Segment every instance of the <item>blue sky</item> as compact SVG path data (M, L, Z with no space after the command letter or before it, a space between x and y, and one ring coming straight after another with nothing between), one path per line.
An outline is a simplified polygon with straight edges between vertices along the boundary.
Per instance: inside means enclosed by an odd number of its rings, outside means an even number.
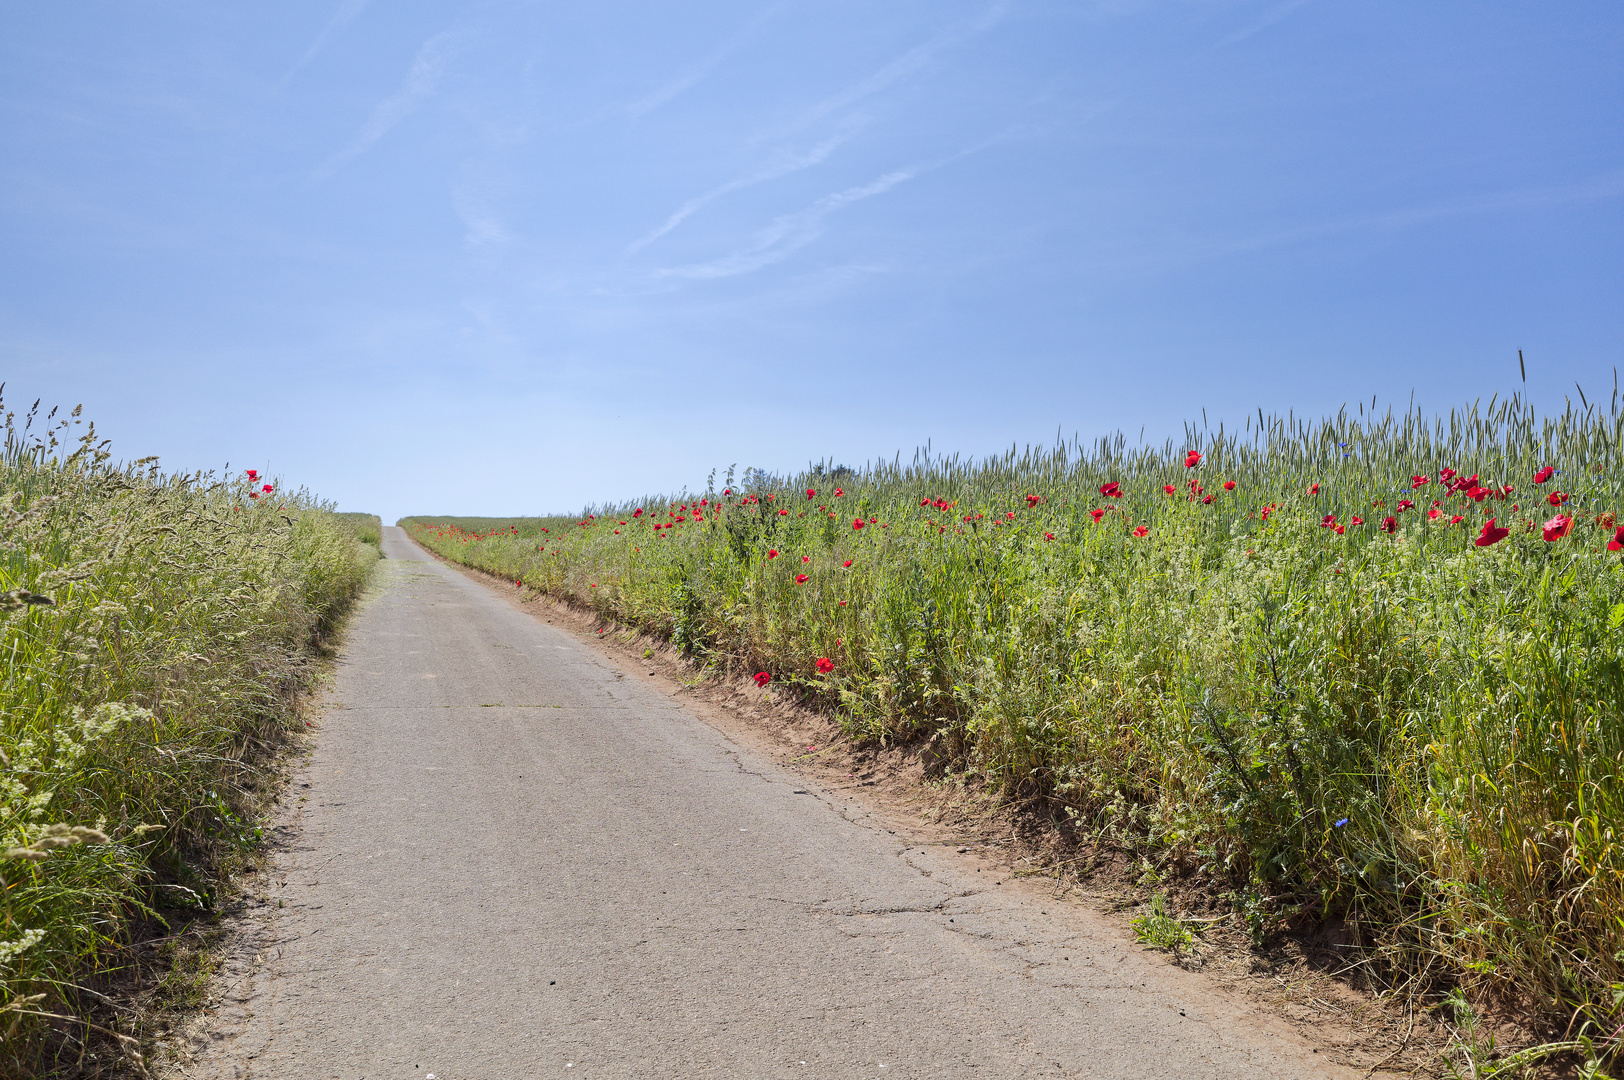
M0 2L0 372L8 405L81 402L122 456L160 455L170 468L257 466L360 511L525 514L694 485L731 462L785 472L826 456L854 464L924 445L979 455L1064 434L1174 436L1191 416L1236 422L1260 408L1317 415L1362 398L1442 409L1520 387L1515 352L1524 349L1535 404L1559 410L1575 383L1608 392L1624 352L1624 6L1616 4L988 0L632 3L285 1L274 5Z

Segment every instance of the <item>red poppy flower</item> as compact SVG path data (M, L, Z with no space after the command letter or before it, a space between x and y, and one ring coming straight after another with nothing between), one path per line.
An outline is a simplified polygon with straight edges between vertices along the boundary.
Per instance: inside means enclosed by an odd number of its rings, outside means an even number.
M1173 495L1177 490L1174 485L1168 484L1164 486L1164 493L1168 495Z
M1451 517L1449 524L1454 525L1462 523L1465 519L1459 515L1455 515Z
M777 557L779 553L777 549L769 549L767 556L769 560Z
M259 474L257 470L251 469L246 470L246 476L249 481L253 482L259 480Z
M1554 467L1546 466L1537 471L1534 477L1534 483L1539 484L1543 484L1547 482L1554 476L1555 472Z
M1201 501L1204 505L1212 503L1214 500L1215 496L1209 494L1204 496Z
M1041 497L1034 494L1027 494L1026 499L1029 506L1034 506L1041 502Z
M1047 532L1043 534L1046 541L1053 541L1055 537L1052 532Z
M1554 490L1547 496L1546 500L1552 507L1559 507L1566 503L1569 499L1569 495L1559 490Z
M1558 514L1544 523L1542 527L1542 537L1547 542L1553 542L1566 536L1572 531L1574 520L1566 515Z
M1430 483L1430 478L1424 475L1414 475L1412 478L1412 488L1417 489Z
M780 509L777 513L781 516L788 516L790 512L786 509Z
M731 496L732 494L731 488L728 488L723 491L724 496Z
M1309 486L1307 493L1310 495L1316 495L1319 493L1320 485L1316 482Z
M1617 551L1624 550L1624 527L1620 527L1607 545L1607 550L1612 551Z
M1097 523L1101 520L1106 511L1103 509L1090 509L1090 514L1094 522Z
M834 490L833 495L835 497L842 497L844 493L841 488L838 487Z
M1015 520L1015 514L1012 510L1006 513L1006 520Z
M274 489L273 485L265 484L262 488L262 492L267 494L272 493Z
M933 505L932 501L929 498L921 500L919 505L922 507L929 507Z
M853 560L847 559L849 560L844 561L842 565L843 567L848 568L852 565Z
M1101 486L1099 490L1100 494L1108 498L1121 498L1121 492L1119 482L1110 482Z
M1440 469L1439 474L1440 480L1446 483L1454 478L1458 473L1454 470L1448 467Z
M809 500L815 498L816 493L815 489L806 489L806 498Z
M1487 547L1499 542L1509 535L1510 530L1496 526L1496 519L1490 517L1485 523L1481 533L1474 541L1475 546Z
M1224 481L1223 488L1227 491L1233 491L1236 486L1236 482L1232 480Z
M1429 509L1427 512L1427 518L1435 520L1443 516L1440 510L1435 507Z
M637 518L642 516L645 511L641 508L637 508L632 515L633 518Z
M1390 534L1395 533L1398 525L1396 517L1392 516L1386 516L1380 524L1381 530Z
M810 556L804 555L803 554L802 559L803 563L810 563Z
M865 523L862 519L858 518L853 521L852 525L853 531L860 530L864 527Z
M1333 528L1337 522L1337 517L1333 514L1326 514L1319 523L1321 528Z
M815 661L815 665L818 672L826 674L833 670L834 662L829 657L820 657Z
M615 535L619 535L620 534L620 530L618 529L613 530L613 531Z
M771 677L769 673L764 671L760 671L753 676L756 686L764 688L770 683Z
M1486 497L1492 493L1491 489L1484 488L1474 484L1467 488L1465 491L1466 496L1476 502L1482 502Z
M805 574L800 574L796 576L795 580L797 584L803 584L809 581L809 576Z
M1187 454L1185 460L1185 468L1193 468L1199 465L1203 459L1203 455L1196 451L1191 450Z
M1396 507L1397 513L1402 513L1408 510L1413 509L1414 505L1413 501L1406 499L1402 499L1397 503Z
M1138 537L1142 537L1147 536L1150 530L1148 526L1141 525L1133 530L1133 536Z

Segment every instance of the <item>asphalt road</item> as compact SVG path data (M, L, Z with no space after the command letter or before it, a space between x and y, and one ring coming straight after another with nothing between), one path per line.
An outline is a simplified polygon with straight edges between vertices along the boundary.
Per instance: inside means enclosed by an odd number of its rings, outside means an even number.
M761 1077L902 1078L1102 1077L1287 1078L1352 1076L1186 973L1126 942L1119 928L1081 909L988 880L948 849L922 846L734 742L687 711L670 691L419 551L399 529L387 528L379 586L354 619L314 751L289 797L288 835L249 937L252 959L233 971L191 1076L281 1078Z

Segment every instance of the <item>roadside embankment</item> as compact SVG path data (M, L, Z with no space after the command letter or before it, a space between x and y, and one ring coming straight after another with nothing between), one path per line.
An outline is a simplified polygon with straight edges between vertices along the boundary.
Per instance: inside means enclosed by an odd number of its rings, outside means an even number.
M353 527L305 492L288 493L258 474L223 480L208 474L165 474L150 460L115 465L89 425L80 437L76 410L70 419L16 422L8 413L0 485L0 770L0 1075L35 1075L94 1054L134 1050L130 1021L92 1012L126 965L132 933L211 906L222 870L255 844L259 766L286 737L321 643L357 596L378 556Z

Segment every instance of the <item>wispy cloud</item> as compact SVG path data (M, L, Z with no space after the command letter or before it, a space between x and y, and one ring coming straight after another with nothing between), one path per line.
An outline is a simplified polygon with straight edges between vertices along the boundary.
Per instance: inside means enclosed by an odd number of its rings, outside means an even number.
M658 270L656 276L692 279L713 279L749 273L781 260L820 237L824 218L857 202L881 194L918 175L919 169L904 169L887 173L870 182L824 196L803 210L776 218L770 225L758 232L750 245L723 257L708 262Z
M420 47L403 82L396 92L376 105L350 145L327 164L322 171L327 171L343 160L362 154L410 114L435 91L452 52L453 33L444 32L429 39Z
M1234 45L1255 35L1281 21L1312 0L1285 0L1258 19L1223 39L1219 44L1223 46Z
M752 37L767 21L785 8L785 3L778 3L762 11L709 55L681 70L673 81L627 107L627 113L634 117L639 117L663 105L705 79L720 63Z
M465 241L471 248L511 242L514 238L496 209L497 199L495 186L485 179L477 177L466 177L452 186L451 193L452 208L466 228Z
M727 182L685 202L658 227L629 245L628 252L638 251L673 230L685 219L709 203L727 194L820 164L851 135L851 127L825 140L804 153L782 152L761 169Z
M1624 195L1624 171L1613 171L1574 184L1486 193L1469 197L1309 223L1292 228L1262 231L1246 237L1209 243L1152 256L1143 263L1153 268L1211 260L1263 250L1311 244L1354 234L1368 236L1401 232L1437 221L1492 214L1507 214L1573 203L1617 199ZM1134 257L1126 255L1111 262L1114 267L1126 266Z
M786 128L774 133L774 138L789 135L841 111L925 69L939 52L991 28L1007 14L1011 0L999 0L975 19L948 27L898 56L866 78L807 109ZM866 122L858 117L848 117L835 134L804 153L781 151L761 168L724 183L685 202L657 227L629 245L628 252L637 252L668 233L699 209L725 195L820 164ZM778 11L777 6L757 17L750 29ZM722 53L735 46L732 40Z
M924 70L939 53L990 29L1004 18L1011 5L1010 0L1000 0L975 19L947 27L926 41L909 49L864 79L832 96L817 103L800 115L787 129L776 133L781 135L804 127L850 106Z
M369 0L341 0L338 8L306 51L294 64L282 81L286 82L330 43L351 22L360 14L367 4Z

